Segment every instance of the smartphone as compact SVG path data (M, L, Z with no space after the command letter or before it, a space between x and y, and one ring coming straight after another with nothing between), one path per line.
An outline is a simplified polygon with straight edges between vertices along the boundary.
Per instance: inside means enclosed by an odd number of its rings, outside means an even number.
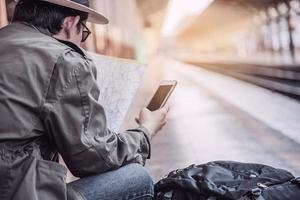
M171 94L175 88L177 84L177 81L173 80L168 80L170 81L162 81L159 86L157 90L147 107L150 111L154 111L159 109L163 107L166 103Z

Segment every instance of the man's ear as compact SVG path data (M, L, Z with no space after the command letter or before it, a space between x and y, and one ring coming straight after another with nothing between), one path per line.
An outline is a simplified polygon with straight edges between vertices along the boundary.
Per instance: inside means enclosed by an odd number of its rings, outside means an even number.
M63 29L65 32L67 36L67 38L70 38L71 30L74 27L78 25L76 24L78 24L80 20L80 16L69 16L71 17L66 17L63 22Z
M68 16L70 17L66 17L63 22L63 28L71 29L73 27L78 25L76 24L78 24L80 20L80 16Z
M80 21L80 16L75 16L74 21L74 26L77 26Z

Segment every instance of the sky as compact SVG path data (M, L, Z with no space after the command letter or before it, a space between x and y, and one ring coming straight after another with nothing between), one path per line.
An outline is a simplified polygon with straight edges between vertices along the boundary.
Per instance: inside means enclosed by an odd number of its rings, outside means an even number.
M199 14L205 10L210 4L214 0L170 0L168 5L166 18L163 26L162 33L163 36L171 36L175 34L176 34L176 30L179 24L184 17L190 15L194 15Z

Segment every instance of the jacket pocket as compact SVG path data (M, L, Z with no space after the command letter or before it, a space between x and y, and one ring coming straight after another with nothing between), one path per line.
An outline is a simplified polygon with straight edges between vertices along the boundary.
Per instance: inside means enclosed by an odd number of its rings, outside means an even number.
M28 155L24 153L16 155L12 155L12 159L0 162L1 169L9 169L7 172L0 170L2 174L6 172L8 174L5 177L4 182L0 180L0 187L2 188L0 191L5 193L1 196L1 200L18 200L22 199L27 200L66 200L66 181L65 183L66 175L66 168L63 166L57 163L40 159L40 157L35 150Z
M67 171L66 168L58 163L49 161L41 160L37 160L36 181L36 188L38 196L38 199L45 200L43 199L52 200L65 200L67 199L66 180L66 175Z

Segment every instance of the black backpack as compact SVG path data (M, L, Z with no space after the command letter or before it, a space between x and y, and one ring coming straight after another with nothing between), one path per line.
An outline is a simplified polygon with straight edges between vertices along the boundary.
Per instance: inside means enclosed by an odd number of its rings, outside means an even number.
M176 170L172 171L164 178L155 184L155 199L158 200L300 200L300 179L295 177L288 171L281 169L277 169L269 166L258 164L243 163L228 161L216 161L201 165L192 165L184 169Z

